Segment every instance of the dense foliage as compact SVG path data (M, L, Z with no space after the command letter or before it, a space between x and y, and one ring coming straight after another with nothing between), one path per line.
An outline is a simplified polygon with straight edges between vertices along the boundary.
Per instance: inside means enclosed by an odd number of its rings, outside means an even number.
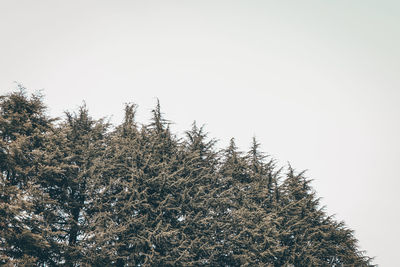
M297 173L289 166L287 170L277 169L275 162L261 152L255 138L247 154L238 150L233 139L225 150L217 151L214 140L208 138L203 128L194 124L181 140L171 133L168 122L163 117L158 103L152 113L152 121L146 126L135 122L136 105L130 104L125 105L125 118L121 124L113 128L106 121L93 119L84 105L75 113L66 113L63 120L49 118L40 95L29 95L21 88L0 97L0 265L21 266L243 266L372 266L368 257L357 248L357 242L351 230L324 212L304 173Z

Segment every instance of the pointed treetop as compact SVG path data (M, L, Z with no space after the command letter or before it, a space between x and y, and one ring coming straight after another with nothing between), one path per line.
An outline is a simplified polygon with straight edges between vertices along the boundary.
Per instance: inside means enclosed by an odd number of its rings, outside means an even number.
M227 150L229 151L233 151L232 152L237 150L237 147L235 142L235 138L232 137L230 140L229 145Z
M131 134L137 130L137 127L135 122L135 118L137 105L133 103L126 103L125 106L124 110L125 112L124 116L124 120L119 129L121 129L123 135L126 136Z
M255 136L253 136L252 141L251 147L249 153L248 151L248 156L252 164L258 164L264 161L264 159L268 157L266 154L259 150L261 145L257 140Z
M163 113L161 112L160 103L159 99L157 97L157 103L156 107L152 110L153 117L152 118L152 123L149 125L152 126L159 132L165 129L165 127L163 127L167 124L168 126L168 122L163 118Z
M192 129L185 132L187 139L186 143L190 149L190 150L194 151L195 150L199 150L200 152L204 152L208 151L212 149L216 142L215 138L207 141L208 133L204 131L204 124L200 127L198 127L196 122L195 120L192 124Z
M105 122L105 118L97 119L93 119L89 114L89 112L85 102L83 100L83 104L78 108L80 109L76 112L65 111L66 119L65 125L66 124L70 130L69 134L80 139L83 133L90 133L94 134L95 133L99 135L98 137L100 137L106 132L110 125L110 122Z
M238 153L238 147L237 147L235 142L235 138L231 138L229 144L228 148L225 150L225 154L228 161L230 160L237 161L238 157L240 153L239 151Z
M84 128L88 129L88 127L90 127L92 123L92 119L89 115L89 111L84 100L83 103L79 108L78 112L75 112L65 111L65 116L66 114L68 124L75 129L80 128Z
M52 122L56 120L49 118L46 114L46 107L42 100L43 96L39 93L33 94L29 97L27 95L25 89L22 85L18 85L18 89L10 93L4 95L0 95L0 134L4 138L9 138L13 141L18 134L25 135L31 135L34 131L43 132L47 130Z
M137 105L133 103L126 103L125 106L125 111L124 124L127 125L133 125L135 121L135 117L136 113Z

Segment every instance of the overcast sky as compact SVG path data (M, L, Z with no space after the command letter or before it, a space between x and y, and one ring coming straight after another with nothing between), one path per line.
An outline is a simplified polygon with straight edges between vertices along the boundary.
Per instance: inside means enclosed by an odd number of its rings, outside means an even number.
M131 1L124 0L97 1L38 1L0 0L0 92L5 94L16 87L14 81L21 83L31 91L42 89L51 115L62 116L64 110L74 110L85 100L94 117L112 116L112 122L119 123L123 116L123 103L132 102L139 104L138 121L147 122L151 110L159 97L166 117L174 122L173 129L180 134L195 120L200 124L205 124L210 136L220 140L219 147L226 146L230 137L235 137L240 148L246 151L254 134L262 144L263 150L283 164L289 161L296 170L308 169L308 177L314 180L313 185L330 215L334 214L354 230L362 248L382 266L397 266L400 234L399 228L400 180L400 1L343 0L331 1Z

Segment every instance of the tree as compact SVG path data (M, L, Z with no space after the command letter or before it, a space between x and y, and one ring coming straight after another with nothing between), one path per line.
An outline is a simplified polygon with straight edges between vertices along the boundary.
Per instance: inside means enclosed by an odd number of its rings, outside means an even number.
M94 197L91 210L93 215L90 219L90 226L88 254L88 263L96 265L110 265L123 266L129 262L139 263L143 261L142 251L148 248L147 240L143 240L140 235L147 222L143 206L146 206L146 191L142 184L141 169L145 162L142 138L139 130L134 120L135 110L135 105L128 103L125 107L125 117L123 123L114 130L109 136L106 149L101 159L103 165L101 175L92 180L90 186Z
M348 230L343 223L338 223L332 220L332 217L327 216L319 204L319 200L310 186L310 181L304 177L304 172L296 174L290 165L286 177L281 187L281 191L280 205L278 213L282 219L279 227L280 233L279 241L284 249L283 253L274 266L282 266L286 264L292 264L295 266L343 266L344 264L358 266L369 266L370 262L370 258L363 256L361 252L357 249L357 242L353 235L352 231Z
M102 254L94 260L122 266L130 262L136 265L146 264L155 265L173 265L179 257L183 248L181 243L184 235L177 230L179 223L180 201L179 196L181 181L181 172L182 154L178 148L178 143L172 135L166 121L162 118L159 102L154 110L151 124L139 130L134 121L134 105L126 105L124 121L111 135L104 159L106 168L99 183L98 188L103 188L97 206L102 207L94 218L95 227L93 234L96 246L101 245L95 255Z
M27 96L23 87L19 84L19 90L0 97L0 206L0 263L32 265L46 261L50 245L46 239L46 230L43 224L43 217L40 211L40 205L41 195L36 182L37 165L41 163L39 155L43 151L47 133L52 129L52 121L45 113L46 108L42 101L42 96L38 94Z
M218 171L218 180L216 185L217 189L214 193L213 198L215 202L211 203L210 207L214 215L213 217L214 221L211 227L212 230L214 252L210 259L218 265L225 264L235 266L240 265L241 259L238 258L240 253L237 249L235 240L242 230L241 225L237 223L233 214L237 213L241 206L245 200L245 192L248 188L250 181L250 177L248 173L248 166L245 157L242 157L242 153L238 151L234 139L232 138L228 147L223 152L223 159L220 164Z
M215 222L215 211L211 208L217 201L215 194L219 176L216 173L218 166L219 155L215 151L214 146L217 141L208 139L208 134L204 131L204 127L198 127L194 121L191 129L185 133L186 137L181 146L184 153L181 176L184 178L180 180L181 196L180 211L178 219L180 222L178 226L185 236L185 245L187 249L181 253L181 257L183 265L207 265L214 264L212 257L215 252L213 227L212 226Z
M49 136L43 161L44 165L40 169L40 186L49 197L46 202L49 212L46 218L55 236L54 245L57 255L57 264L64 262L66 266L76 266L82 261L85 243L88 238L88 218L93 215L89 213L89 207L94 196L90 194L88 185L94 177L101 176L102 168L101 160L105 145L105 137L107 133L108 124L101 120L95 120L90 117L86 107L82 106L77 113L66 113L66 118L53 133Z
M40 95L27 96L22 88L18 91L0 97L0 263L12 266L244 266L372 266L371 259L358 249L353 231L326 214L304 173L296 173L290 165L286 173L276 166L275 162L260 151L260 145L254 137L250 150L246 153L240 152L232 138L227 149L219 150L215 148L216 141L208 138L208 134L194 123L181 140L170 130L170 122L165 120L158 101L149 124L139 126L135 120L136 104L126 104L124 121L113 129L102 119L96 120L89 116L87 108L83 106L75 113L66 112L66 118L57 125L45 113L45 108Z

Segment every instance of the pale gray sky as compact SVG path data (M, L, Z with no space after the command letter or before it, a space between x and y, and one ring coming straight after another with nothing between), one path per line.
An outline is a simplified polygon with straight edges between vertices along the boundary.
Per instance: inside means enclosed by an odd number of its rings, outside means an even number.
M31 90L44 89L45 99L52 115L61 115L64 110L77 108L85 99L94 117L114 115L113 122L120 122L124 102L139 103L139 121L146 122L155 103L155 96L159 98L167 118L175 122L174 129L180 133L189 128L193 119L205 124L211 136L221 140L220 145L226 145L230 137L235 136L241 149L247 149L254 133L263 145L263 149L283 164L288 161L298 170L309 169L308 174L329 214L335 214L354 230L362 248L382 266L395 266L398 262L400 232L399 228L400 180L398 168L400 159L400 1L343 0L329 1L116 1L0 0L0 92L5 93L16 87L13 80L21 83Z

